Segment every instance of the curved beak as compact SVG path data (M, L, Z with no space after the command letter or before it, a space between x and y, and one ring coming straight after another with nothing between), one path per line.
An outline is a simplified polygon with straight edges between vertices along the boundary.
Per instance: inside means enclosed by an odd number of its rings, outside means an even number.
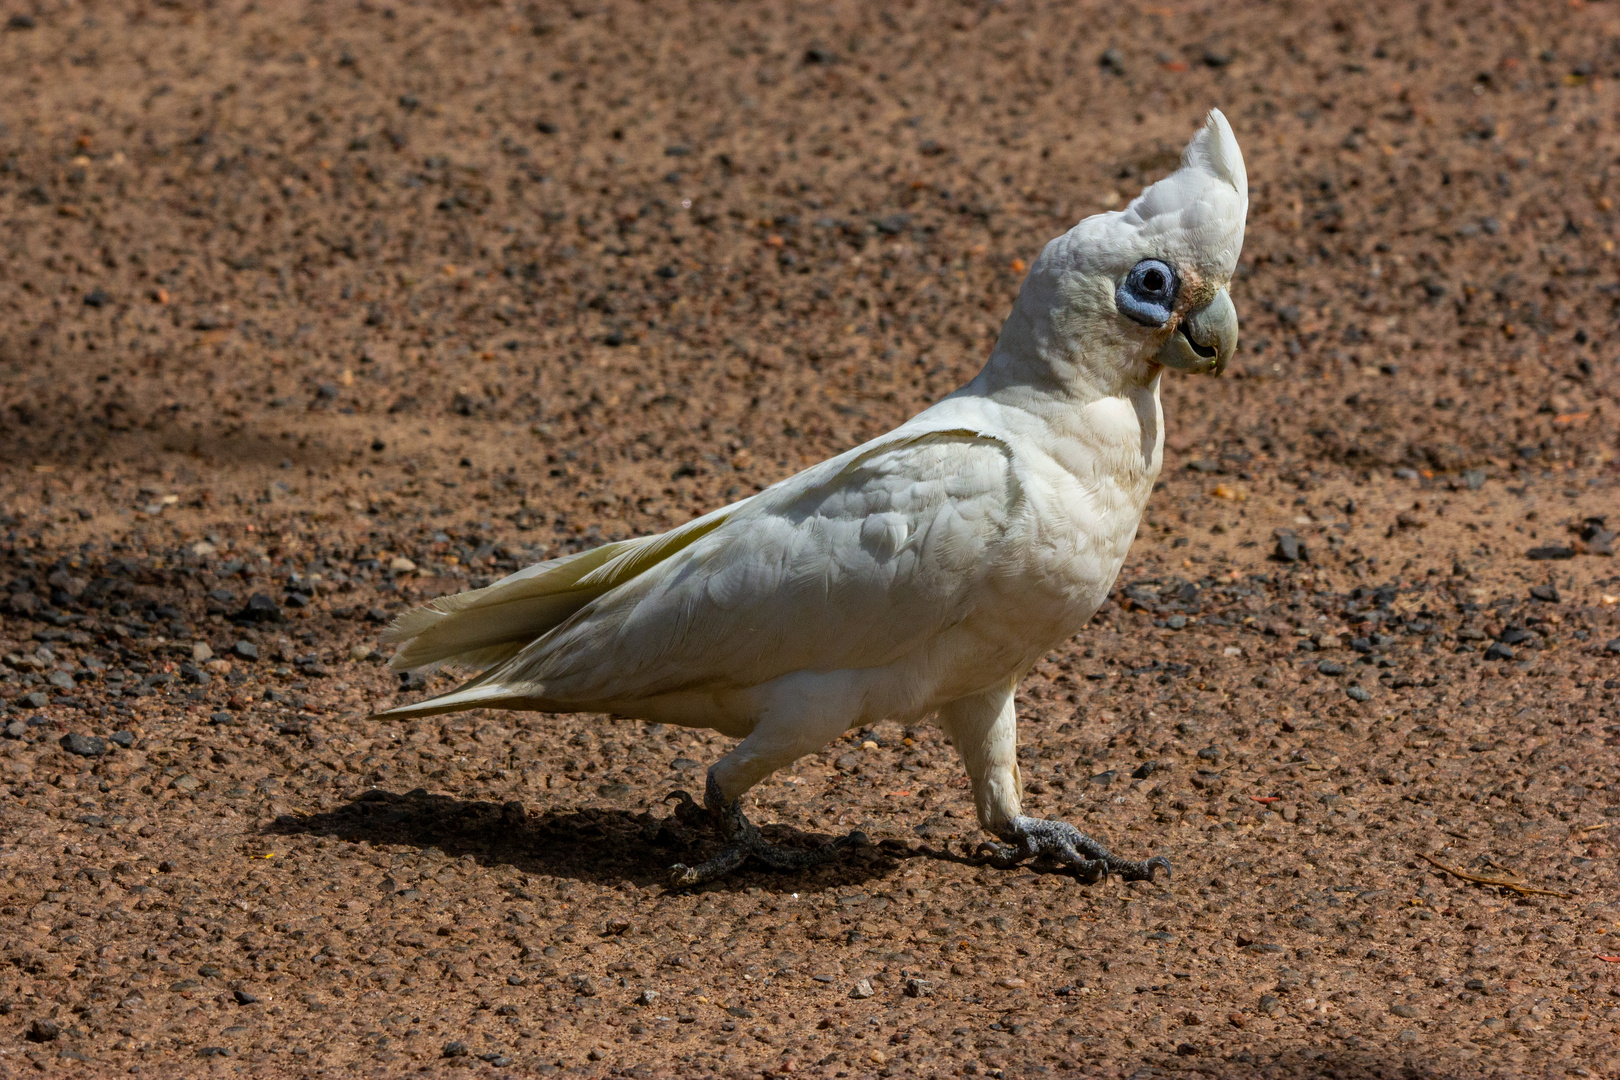
M1203 307L1187 314L1155 356L1155 361L1164 366L1194 373L1221 373L1235 352L1239 330L1237 313L1227 291L1224 287Z

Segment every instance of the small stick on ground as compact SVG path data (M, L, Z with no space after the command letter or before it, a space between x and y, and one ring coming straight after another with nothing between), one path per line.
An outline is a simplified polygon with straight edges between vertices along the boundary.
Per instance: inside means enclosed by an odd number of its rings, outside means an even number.
M1570 832L1572 837L1582 837L1589 833L1610 827L1611 821L1588 826L1572 828Z
M1419 853L1419 857L1446 872L1465 881L1509 889L1520 895L1547 895L1570 900L1572 895L1526 885L1516 881L1471 874L1447 865L1423 853Z

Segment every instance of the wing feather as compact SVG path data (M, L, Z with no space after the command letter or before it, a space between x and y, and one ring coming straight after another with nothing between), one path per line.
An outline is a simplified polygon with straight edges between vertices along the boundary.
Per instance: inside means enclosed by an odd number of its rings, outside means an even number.
M624 541L531 567L490 587L437 600L395 622L386 640L402 642L394 667L488 663L494 667L451 693L390 712L426 714L504 703L552 709L599 708L690 690L714 691L757 685L790 671L881 666L967 617L1016 503L1019 495L1009 446L975 430L906 432L818 465L755 496L660 535Z

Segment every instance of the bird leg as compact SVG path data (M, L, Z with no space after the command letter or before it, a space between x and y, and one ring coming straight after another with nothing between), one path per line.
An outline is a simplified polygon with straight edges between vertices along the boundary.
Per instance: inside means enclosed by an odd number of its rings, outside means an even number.
M1090 884L1115 873L1125 880L1153 880L1155 871L1161 868L1170 876L1172 866L1164 856L1154 856L1144 861L1131 861L1112 854L1101 844L1065 822L1039 819L1021 815L1013 818L997 832L1006 844L983 844L980 849L987 852L989 862L999 868L1009 868L1029 858L1049 858L1072 869L1083 882Z
M676 864L670 870L671 888L688 888L720 878L736 870L751 856L774 870L799 870L831 861L846 847L868 843L866 836L857 830L818 849L796 849L769 843L742 811L740 798L725 803L712 770L706 784L705 805L731 843L712 858L696 866ZM689 821L698 807L686 791L675 791L665 798L681 800L674 813L684 821Z

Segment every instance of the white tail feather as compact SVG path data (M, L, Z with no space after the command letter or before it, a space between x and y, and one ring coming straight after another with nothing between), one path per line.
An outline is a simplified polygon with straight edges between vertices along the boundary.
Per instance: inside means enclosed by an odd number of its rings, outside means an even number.
M398 670L484 669L512 658L526 646L559 625L597 597L668 558L720 525L734 511L735 503L662 534L611 543L595 549L534 565L486 588L441 597L398 618L381 637L385 643L400 643L390 665Z

